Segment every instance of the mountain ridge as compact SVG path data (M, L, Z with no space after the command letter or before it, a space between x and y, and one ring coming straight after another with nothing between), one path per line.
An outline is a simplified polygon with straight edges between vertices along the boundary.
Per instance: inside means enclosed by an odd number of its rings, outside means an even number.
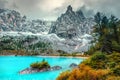
M81 10L76 11L76 12L71 9L73 8L69 5L67 8L66 12L59 17L58 18L54 24L52 26L49 32L50 33L54 33L58 35L59 37L66 38L70 38L83 35L86 34L90 34L92 30L92 28L95 23L94 24L94 19L90 18L86 18Z
M10 14L10 20L12 21L9 21L8 16L9 18L7 11L5 15L4 15L0 13L0 20L4 20L2 27L0 22L0 29L2 29L0 36L0 38L3 38L3 36L12 37L10 36L17 37L15 36L21 37L23 37L19 39L24 40L28 35L31 38L35 38L32 36L34 36L38 37L31 42L33 45L34 47L34 44L39 44L39 42L46 42L51 44L51 48L54 50L60 50L64 51L68 53L77 52L84 52L88 50L91 44L90 43L93 39L93 37L91 35L93 28L94 23L95 25L93 18L86 18L81 10L74 12L76 11L73 11L71 6L68 6L66 12L59 17L58 18L55 22L47 22L39 20L37 20L27 21L26 17L25 16L23 17L19 14L21 13L17 13L13 15L13 13ZM15 27L14 24L19 25ZM29 43L25 42L29 45L31 43L27 42ZM24 46L25 44L21 45ZM5 29L5 30L3 29L4 27ZM1 17L2 15L2 19Z
M20 16L22 15L18 12L14 10L2 9L0 9L0 31L12 31L25 32L40 33L44 32L48 32L49 28L51 24L48 24L51 22L40 20L27 20L27 17L25 16Z

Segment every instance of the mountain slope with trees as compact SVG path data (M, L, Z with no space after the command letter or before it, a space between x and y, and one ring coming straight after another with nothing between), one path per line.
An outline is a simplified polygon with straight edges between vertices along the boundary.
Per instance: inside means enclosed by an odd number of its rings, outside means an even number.
M98 39L91 43L95 43L90 49L86 54L91 55L91 57L82 62L78 67L70 71L66 71L62 73L58 76L57 80L120 80L120 20L114 16L112 14L109 18L105 15L99 12L95 15L95 20L97 24L97 25L94 26L94 31L97 35Z

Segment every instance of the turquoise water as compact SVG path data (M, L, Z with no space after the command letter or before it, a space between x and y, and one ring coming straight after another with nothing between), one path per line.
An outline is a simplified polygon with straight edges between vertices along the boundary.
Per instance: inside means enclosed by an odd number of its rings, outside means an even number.
M17 57L13 56L0 56L0 80L55 80L58 75L62 72L69 69L69 65L72 63L74 63L78 64L82 61L84 60L81 58L74 58L58 57L39 57L33 56L35 57L31 56L33 57L29 56L15 56ZM53 66L58 65L62 67L62 69L61 70L53 71L43 72L39 73L29 74L22 75L18 74L19 71L24 69L28 67L29 67L30 64L37 61L42 61L44 59L49 62L50 65Z

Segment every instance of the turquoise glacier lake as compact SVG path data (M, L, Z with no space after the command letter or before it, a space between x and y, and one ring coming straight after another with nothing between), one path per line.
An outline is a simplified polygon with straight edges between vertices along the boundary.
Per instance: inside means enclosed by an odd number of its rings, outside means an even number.
M41 57L33 56L0 56L0 80L56 80L57 76L62 72L68 70L70 70L69 66L71 63L75 63L78 64L82 62L83 60L83 58L75 58L59 57L43 57L39 56ZM50 71L38 73L28 74L22 74L22 75L18 73L20 71L28 67L29 67L30 64L37 61L42 61L44 59L49 62L50 65L53 66L58 65L62 67L62 69L60 70L54 71Z

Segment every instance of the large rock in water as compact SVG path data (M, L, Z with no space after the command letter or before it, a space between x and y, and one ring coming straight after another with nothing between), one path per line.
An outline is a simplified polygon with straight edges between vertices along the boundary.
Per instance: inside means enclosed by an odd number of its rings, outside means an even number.
M59 70L63 68L59 66L54 66L50 68L44 68L40 70L41 69L31 68L27 68L19 72L19 74L28 74L41 72L50 71Z
M66 12L60 16L57 20L52 26L49 32L50 33L54 33L58 35L59 37L72 39L73 38L76 36L78 36L78 37L85 34L90 34L92 30L92 28L94 24L94 22L92 18L86 18L81 10L76 11L76 12L71 9L73 8L69 5Z
M74 63L73 63L69 65L70 68L74 68L78 67L78 65Z

